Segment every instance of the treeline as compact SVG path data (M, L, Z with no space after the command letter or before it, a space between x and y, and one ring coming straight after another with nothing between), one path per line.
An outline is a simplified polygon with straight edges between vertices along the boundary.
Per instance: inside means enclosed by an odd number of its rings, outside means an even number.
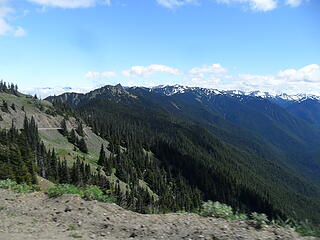
M81 108L84 117L96 133L110 142L109 150L115 154L116 161L110 161L115 163L116 176L123 181L131 183L139 179L144 180L152 190L159 195L162 203L162 208L169 211L185 209L189 210L197 208L202 201L202 197L230 204L238 210L263 212L274 217L284 216L284 212L271 203L270 197L267 193L267 189L259 183L259 176L254 176L250 182L249 177L241 174L246 171L236 162L242 156L236 156L232 159L232 155L225 146L218 141L210 142L211 137L209 133L189 126L176 126L166 119L165 121L156 119L149 122L147 116L144 116L145 125L134 117L123 116L110 113L114 107L110 106L101 109L109 109L105 112L98 112L97 109ZM152 162L144 152L156 154ZM205 141L206 146L201 146L203 137L208 137ZM127 149L121 153L121 148ZM91 105L96 106L96 103Z
M149 157L141 150L138 156L135 153L118 148L110 157L106 156L105 149L102 145L98 163L99 165L97 169L94 168L83 159L77 157L71 165L64 159L58 158L54 150L47 150L44 144L39 137L37 125L33 117L29 120L25 116L23 130L18 130L13 126L8 130L1 130L0 153L0 179L12 179L20 183L24 183L33 184L37 183L37 175L49 180L54 183L67 183L82 187L90 185L96 185L109 194L113 194L116 198L119 205L132 210L143 213L150 213L163 212L184 209L189 211L200 207L201 203L200 193L198 190L192 195L192 190L184 181L182 177L178 179L173 178L151 161ZM112 185L105 174L110 175L115 169L115 175L121 180ZM150 188L141 185L140 180L150 183ZM83 128L79 126L75 132L82 134ZM197 201L189 198L193 196Z
M8 93L11 94L18 95L19 91L18 93L18 86L12 83L7 83L2 80L0 82L0 92Z
M21 133L13 127L9 131L5 130L0 130L0 179L13 179L20 183L25 183L32 184L36 183L36 175L37 171L36 164L34 160L35 156L34 152L31 147L28 143L27 136L23 133Z
M172 175L169 169L165 169L159 165L156 161L149 156L150 155L137 139L134 139L127 135L126 141L121 144L117 134L111 134L118 140L112 141L108 147L111 154L107 156L105 147L102 144L99 158L97 162L99 168L107 175L113 174L120 180L115 186L114 190L118 198L118 203L122 206L132 210L144 213L153 212L164 212L180 210L184 210L189 211L197 209L201 206L201 195L200 191L191 187L186 182L182 175L177 178ZM72 129L68 131L65 118L61 124L61 134L81 150L80 146L77 139L77 135L84 136L83 126L79 119L76 130ZM120 189L120 181L124 183Z
M124 119L115 118L110 121L109 119L112 115L105 116L105 115L95 118L87 117L90 115L98 116L98 112L92 115L85 109L84 114L72 108L58 98L52 98L56 111L66 116L72 116L83 119L90 126L96 134L109 141L108 149L111 153L110 156L106 156L105 147L101 146L100 156L97 163L103 170L108 175L114 174L121 182L126 183L122 187L116 186L115 190L119 200L120 205L138 212L165 212L181 210L190 211L200 208L202 200L202 195L196 186L191 186L183 175L175 172L168 166L162 164L150 153L151 142L146 139L151 135L144 136L146 128L142 126L124 126ZM61 124L61 134L68 138L69 142L74 143L75 133L81 136L81 124L78 123L78 127L68 131L66 122L64 119ZM132 127L134 127L136 131L132 131Z
M37 184L37 175L38 175L55 183L66 183L79 186L96 185L100 187L106 191L110 189L110 184L106 177L100 173L94 174L89 164L86 164L84 160L77 158L70 167L65 159L62 160L57 157L54 150L47 150L44 144L40 139L38 133L38 129L34 119L29 120L25 117L23 130L20 131L16 129L14 125L8 130L0 130L0 179L13 179L18 183Z
M78 122L78 126L76 130L72 129L70 130L72 131L68 131L67 126L66 119L64 118L61 123L61 128L60 132L63 136L67 137L68 141L76 147L78 147L80 151L84 153L88 153L88 150L87 145L84 138L85 134L83 128L82 122L79 119ZM79 140L79 137L77 135L77 134L81 137Z
M118 179L127 184L126 194L125 199L126 203L126 207L136 211L145 213L150 212L163 212L183 210L188 211L192 211L200 208L202 200L201 192L196 188L191 187L181 175L176 176L172 174L169 168L165 168L158 163L157 160L152 158L149 153L147 153L141 145L137 145L132 141L124 148L119 145L112 145L115 146L109 158L105 157L103 146L101 147L100 156L98 161L98 165L102 166L105 173L111 174L113 170ZM141 187L145 182L151 191ZM141 196L144 196L144 201L141 202Z

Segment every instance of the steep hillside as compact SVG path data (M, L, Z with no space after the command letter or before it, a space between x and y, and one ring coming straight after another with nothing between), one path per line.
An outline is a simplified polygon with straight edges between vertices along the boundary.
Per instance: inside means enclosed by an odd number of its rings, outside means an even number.
M93 128L95 132L115 145L121 144L131 150L132 144L135 149L144 148L152 151L159 160L160 165L171 172L172 176L181 176L186 179L187 183L200 189L205 199L212 199L227 203L239 209L244 210L265 212L271 216L284 215L297 215L319 221L320 212L314 210L319 208L320 193L319 186L304 178L304 174L295 171L299 168L287 159L288 154L287 150L292 142L300 149L304 149L308 141L317 142L314 138L318 138L318 131L300 120L293 117L286 111L268 101L261 103L267 107L260 110L260 98L255 102L250 102L253 97L237 100L238 95L230 94L223 96L209 90L199 91L199 89L184 90L182 93L174 90L172 95L162 89L134 88L123 88L119 86L107 86L86 94L66 94L56 97L51 97L47 99L55 104L61 101L69 103ZM148 185L157 185L153 178L147 178ZM302 136L302 128L309 136ZM123 175L131 175L130 171L125 171ZM274 132L275 139L272 139L270 132ZM232 116L241 120L235 121ZM247 104L241 102L247 100Z
M294 168L295 171L312 181L320 183L320 165L312 159L320 158L315 152L318 148L318 141L320 138L320 129L312 125L305 120L282 107L274 102L275 98L285 100L279 96L272 98L269 94L254 96L254 93L248 94L241 92L227 92L198 88L160 87L149 90L167 96L181 109L175 109L176 113L184 113L186 118L192 116L194 120L208 125L212 130L226 141L241 148L249 149L262 156L283 163L288 168ZM243 140L236 142L235 140L235 135L240 135ZM286 95L287 103L290 96ZM297 103L293 99L291 104ZM157 103L163 105L160 100ZM303 111L309 111L307 107ZM242 141L246 143L241 145ZM168 107L167 110L172 111ZM316 110L313 114L317 114Z
M117 195L119 204L126 204L137 211L141 211L149 208L150 202L154 203L159 200L158 196L143 179L142 175L134 175L134 185L129 186L129 182L124 181L128 178L123 176L120 167L115 167L114 164L123 165L119 158L119 154L126 152L125 148L120 146L116 150L113 145L93 132L90 127L83 123L78 114L67 111L71 109L57 110L50 102L39 100L34 97L22 94L18 92L0 92L1 109L0 112L0 132L9 139L12 131L15 138L22 138L20 142L26 145L28 152L32 151L24 161L34 166L30 170L30 174L37 174L56 183L71 183L76 185L91 184L99 185L103 190ZM0 165L12 170L14 164L6 161L12 152L11 149L16 142L9 143L6 139L3 139L3 147L1 144ZM20 181L19 175L25 175L22 170L14 171L2 169L0 172L0 178L5 178L9 177ZM140 155L143 159L151 164L157 160L151 152L141 149ZM88 150L84 152L80 145L82 140ZM150 200L146 203L137 202L141 198L146 198ZM32 142L24 142L24 137L28 138L31 137ZM26 164L20 161L18 167L25 167ZM20 130L21 134L15 133L16 129ZM30 124L30 134L27 129ZM129 193L131 200L127 199ZM24 151L23 147L18 151ZM140 210L134 209L139 206ZM24 176L24 179L31 179ZM79 129L81 125L81 135ZM38 143L38 137L38 133L40 138ZM166 178L164 174L161 178ZM86 170L89 168L91 173Z
M23 128L25 116L29 119L33 117L38 127L41 138L45 144L50 149L55 149L59 157L68 159L69 160L75 159L75 156L84 157L91 163L97 162L99 155L101 144L108 146L108 142L99 137L92 132L90 128L84 125L85 139L88 147L89 153L85 154L82 153L62 135L59 131L62 121L65 117L56 113L55 109L50 102L36 99L30 96L22 94L15 95L6 93L0 93L0 104L3 105L3 101L5 101L9 107L7 111L0 110L0 115L2 119L0 122L0 128L10 128L13 123L16 128L21 129ZM70 117L67 121L67 127L69 131L72 129L76 129L78 124L74 117ZM11 108L14 103L15 109ZM110 153L106 148L107 154L111 154Z
M315 99L305 99L307 100L296 102L294 102L287 107L286 109L291 113L297 117L306 121L315 126L320 127L320 104L319 100Z

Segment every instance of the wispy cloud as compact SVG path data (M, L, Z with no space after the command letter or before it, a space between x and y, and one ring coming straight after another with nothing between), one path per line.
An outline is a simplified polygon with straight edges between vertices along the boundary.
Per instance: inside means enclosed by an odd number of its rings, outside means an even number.
M128 77L149 77L154 74L157 73L164 73L172 75L177 75L181 74L181 71L179 69L170 67L168 66L156 64L151 64L153 65L145 66L134 66L127 70L125 70L121 73L125 76Z
M243 4L243 5L248 7L253 10L260 11L266 11L275 10L273 9L277 8L278 2L277 0L218 0L216 1L220 3L231 4L238 3ZM298 1L296 0L290 0L293 1Z
M99 4L110 5L111 5L111 0L27 0L27 1L43 6L50 7L69 8L86 8L95 6Z
M57 86L53 87L35 87L21 88L20 91L26 94L34 95L35 93L39 98L43 99L49 96L58 95L63 93L68 92L85 93L90 91L94 89L94 87L68 87Z
M228 70L225 68L220 65L222 64L213 64L209 66L195 67L190 70L190 72L191 74L196 75L207 73L213 73L217 74L226 73Z
M27 2L35 4L45 9L49 7L53 7L69 9L93 7L99 5L105 5L110 6L113 0L24 0ZM9 20L10 16L15 13L15 9L11 6L13 1L11 0L0 0L0 36L3 35L18 37L25 36L26 34L26 30L20 26L14 26Z
M93 80L102 79L115 77L117 74L114 72L89 72L84 76L88 79Z
M134 77L120 82L126 86L141 86L150 87L159 85L159 81L152 78L152 75L156 73L166 73L177 76L177 79L168 78L164 84L174 85L178 84L195 87L212 88L222 90L263 91L263 92L296 94L300 93L315 94L320 96L320 65L316 64L311 64L298 69L285 69L273 74L266 75L244 74L230 74L227 69L219 64L214 64L206 66L195 67L184 73L180 70L162 65L151 65L147 67L133 67L129 70L124 71L127 76ZM110 84L109 79L113 83L120 79L112 79L117 76L115 72L90 72L86 74L87 79L93 80L91 87L33 87L21 89L24 93L35 94L44 99L47 96L60 94L66 92L77 92L84 93L106 84ZM102 81L97 84L97 81L107 79L108 81ZM143 77L143 79L135 78L137 77Z
M198 3L198 0L156 0L158 4L164 7L172 9L173 8L183 6L189 4L194 4Z
M14 26L9 23L8 19L11 14L14 13L14 9L13 9L8 6L9 0L0 0L0 36L3 35L9 35L17 37L20 37L26 35L26 32L22 27L18 26Z
M275 93L281 93L283 92L291 94L302 93L310 93L320 95L320 65L316 64L311 64L299 69L290 69L280 70L277 74L264 75L242 74L234 75L222 74L217 74L213 73L208 75L199 75L195 76L191 74L183 84L185 85L228 90L234 90L255 91L257 90Z
M301 5L304 0L286 0L286 4L292 7L297 7Z

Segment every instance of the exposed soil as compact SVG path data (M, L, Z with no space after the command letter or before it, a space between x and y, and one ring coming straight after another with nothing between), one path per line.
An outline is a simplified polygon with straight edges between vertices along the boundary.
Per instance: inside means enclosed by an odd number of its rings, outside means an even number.
M273 239L317 239L315 238L302 238L290 229L279 228L271 226L266 226L259 230L255 229L250 223L242 221L227 221L222 219L201 217L195 214L178 214L144 215L125 210L117 205L101 203L94 201L86 201L75 195L66 195L56 198L49 198L45 193L19 194L12 193L11 191L0 189L0 240L49 240L53 239L66 240L79 238L80 239L149 239L208 239L213 240L242 239L252 240Z

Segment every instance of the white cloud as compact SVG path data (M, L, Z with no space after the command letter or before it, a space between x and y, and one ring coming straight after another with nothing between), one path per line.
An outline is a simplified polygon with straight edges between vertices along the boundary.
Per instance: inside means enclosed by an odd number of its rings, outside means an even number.
M213 64L209 66L197 67L192 68L190 71L191 74L197 75L205 73L210 73L219 74L226 73L227 71L227 69L223 67L219 64Z
M6 35L11 31L12 27L6 22L4 18L0 18L0 35ZM1 12L1 8L0 10Z
M233 3L239 3L248 5L252 10L261 11L267 11L274 10L277 6L277 0L217 0L217 2L230 4ZM298 1L296 0L290 0L293 1Z
M199 1L197 0L156 0L158 4L164 7L172 9L173 8L182 6L188 4L195 4Z
M85 93L90 91L94 89L94 87L67 87L58 86L54 87L38 87L22 88L20 89L23 93L32 95L36 94L39 98L43 99L49 96L58 95L63 93L68 92Z
M320 65L314 64L310 64L312 65L309 65L297 70L295 69L289 69L282 71L281 70L278 74L278 77L283 79L289 82L312 82L316 83L316 82L320 83Z
M208 66L195 68L183 74L177 69L161 65L152 65L145 67L137 66L125 71L125 76L136 77L149 77L158 72L163 73L168 73L174 75L179 75L174 80L171 78L161 79L151 79L147 78L141 79L136 78L126 79L121 82L124 86L142 86L149 87L161 84L179 84L187 86L209 88L224 90L260 91L265 92L294 94L303 93L320 95L320 64L311 64L298 69L285 69L273 74L265 75L243 74L231 75L225 68L218 64ZM40 87L26 88L22 89L23 92L37 95L42 98L51 95L57 95L66 92L78 92L83 93L92 90L96 87L107 83L102 82L97 85L89 87L78 88L52 87ZM89 72L85 75L88 79L99 80L116 76L115 72ZM115 84L115 81L110 80L108 84Z
M15 29L14 28L13 35L16 37L21 37L26 35L26 31L21 27L20 26L18 27Z
M254 91L259 90L274 93L282 93L282 92L290 94L305 93L320 95L320 65L316 64L312 64L298 69L290 69L282 70L275 74L267 75L261 75L243 74L235 75L217 74L201 75L195 76L191 74L185 82L184 85L203 87L220 89L225 90L233 90Z
M116 73L114 72L89 72L84 76L88 79L98 79L107 78L111 78L116 76Z
M286 0L286 4L292 7L297 7L302 4L303 0Z
M111 5L111 0L27 0L27 1L40 5L50 7L70 8L86 8L95 6L99 4L110 5Z
M0 0L0 36L3 35L11 35L16 37L20 37L26 35L26 31L21 27L15 27L8 23L8 18L14 11L13 9L7 6L8 1L6 0Z
M134 66L132 67L128 70L123 71L122 74L127 77L148 77L156 73L164 73L172 75L177 75L181 74L180 70L178 69L163 65L155 64L151 64L153 65L145 66Z

